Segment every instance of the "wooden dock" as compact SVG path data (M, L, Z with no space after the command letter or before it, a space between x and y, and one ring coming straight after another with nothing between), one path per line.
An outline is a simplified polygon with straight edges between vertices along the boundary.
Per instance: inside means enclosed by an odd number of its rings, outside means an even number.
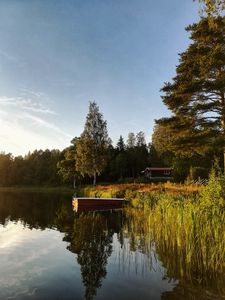
M73 208L74 211L77 212L86 211L90 211L105 210L122 208L123 207L124 199L120 198L98 198L78 197L74 197L72 202Z

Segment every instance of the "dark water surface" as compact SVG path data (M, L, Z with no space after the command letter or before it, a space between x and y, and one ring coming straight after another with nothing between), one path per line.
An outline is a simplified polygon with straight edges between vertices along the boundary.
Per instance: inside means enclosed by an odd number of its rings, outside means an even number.
M146 242L147 237L143 231L138 237L134 229L134 222L126 209L110 211L74 213L72 209L71 196L50 194L26 193L0 193L0 299L138 299L161 299L165 300L176 299L225 299L224 292L225 279L222 275L206 277L205 273L201 280L184 276L180 278L180 267L185 273L185 266L181 266L178 257L171 257L170 253L157 253L157 244L153 241Z

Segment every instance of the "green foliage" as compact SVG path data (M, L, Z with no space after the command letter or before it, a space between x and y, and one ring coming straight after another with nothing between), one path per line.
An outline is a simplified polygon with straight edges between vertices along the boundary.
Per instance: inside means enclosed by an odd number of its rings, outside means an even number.
M208 185L203 189L202 190L200 194L200 207L208 208L209 207L213 209L224 209L225 207L225 177L219 172L217 168L214 167L210 172L209 181Z
M173 79L173 83L166 83L162 89L164 93L163 97L163 101L172 112L172 117L159 120L157 122L172 132L174 140L172 144L175 152L184 155L188 155L205 154L216 149L220 154L225 146L225 126L225 101L224 97L225 83L225 75L224 71L225 65L225 36L224 32L225 24L225 17L218 17L214 19L216 26L212 28L209 25L207 18L201 19L199 23L191 25L187 29L191 34L191 38L192 42L186 51L180 54L180 62L176 69L176 75Z
M78 187L76 190L76 194L80 197L91 197L110 198L124 198L126 192L126 188L122 188L122 189L116 186L115 187L111 186L107 189L101 189L101 186L93 187L95 186L86 186Z
M62 159L60 150L36 150L32 153L28 153L25 157L17 156L19 157L14 157L10 154L0 153L0 186L25 185L58 185L60 182L60 178L57 173L57 163Z
M141 193L129 191L126 193L126 197L131 203L134 208L128 210L127 214L134 214L134 219L131 225L133 229L133 238L137 246L140 245L140 240L145 241L142 245L142 251L148 251L149 245L149 241L154 241L156 247L157 253L163 257L169 252L171 257L179 257L180 265L180 269L176 267L173 271L179 271L179 278L192 278L193 274L197 280L202 278L203 274L218 272L222 274L224 269L225 251L225 241L223 233L225 232L224 178L217 176L213 169L210 176L209 185L205 187L199 195L184 195L180 194L176 195L165 193L154 192L148 193Z
M76 146L77 138L75 138L71 141L72 145L71 146L63 150L62 155L63 155L63 159L57 163L58 173L62 179L63 183L69 184L71 185L75 185L77 178L79 181L80 177L80 175L77 171L76 173L75 167L76 161L75 162Z
M11 172L13 159L11 154L0 153L0 186L6 186L10 184L11 182Z
M107 123L103 119L103 115L99 112L99 108L95 102L90 102L89 109L86 119L84 130L80 137L76 143L76 171L80 173L82 176L87 175L94 178L94 186L96 182L96 175L100 175L103 171L106 166L107 160L107 149L110 144L110 140L108 136L107 129Z
M117 143L116 148L119 152L121 152L125 151L125 145L122 135L120 135L120 137Z

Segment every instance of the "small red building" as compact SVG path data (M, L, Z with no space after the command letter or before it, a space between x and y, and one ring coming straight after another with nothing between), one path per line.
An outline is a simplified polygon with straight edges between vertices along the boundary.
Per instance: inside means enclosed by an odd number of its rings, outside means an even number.
M172 174L173 168L168 168L160 167L162 168L152 167L147 167L146 169L141 172L146 176L144 177L159 179L165 178L166 179L171 179L173 178Z

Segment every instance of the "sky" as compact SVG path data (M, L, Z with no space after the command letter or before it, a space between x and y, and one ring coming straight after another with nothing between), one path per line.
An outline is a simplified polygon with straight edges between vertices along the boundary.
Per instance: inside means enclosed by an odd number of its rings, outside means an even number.
M154 125L154 120L171 114L162 102L160 90L165 82L170 81L175 74L175 68L179 61L178 54L185 50L190 42L185 27L198 20L198 3L191 0L60 0L0 0L0 150L15 155L23 155L35 149L62 149L69 146L73 137L80 135L83 130L88 109L89 102L95 100L107 122L109 135L115 144L121 134L126 141L129 132L145 131L147 143L150 141Z

